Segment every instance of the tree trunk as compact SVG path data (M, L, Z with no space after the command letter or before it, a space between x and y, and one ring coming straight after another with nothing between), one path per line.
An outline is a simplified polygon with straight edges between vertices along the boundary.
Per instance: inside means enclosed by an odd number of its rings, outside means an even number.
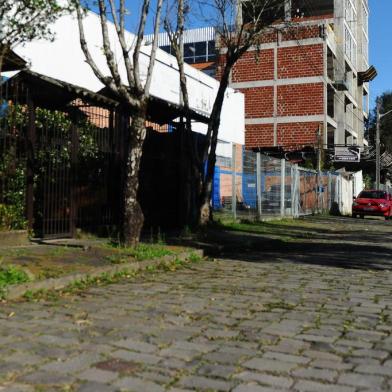
M203 169L200 168L200 158L195 139L193 138L191 121L188 115L184 132L184 139L185 160L184 164L186 167L186 203L187 211L186 215L187 219L186 225L193 227L197 226L198 222L198 205L201 187L200 187L202 172Z
M218 139L218 133L221 121L221 115L224 98L229 82L230 75L233 64L234 64L233 59L229 59L232 61L227 61L220 83L219 89L214 104L208 125L207 138L207 144L204 155L204 158L207 162L207 171L202 183L202 187L200 196L199 211L199 225L204 226L209 223L212 219L211 199L216 160L216 150Z
M197 225L198 221L198 197L199 199L201 173L199 169L200 165L198 152L192 136L192 125L191 114L187 84L187 79L185 73L183 55L181 50L177 45L175 53L180 75L180 86L185 114L185 124L182 130L181 141L181 164L183 176L182 204L183 208L183 218L182 225L193 227ZM183 27L183 19L180 26ZM182 4L179 8L182 10Z
M7 53L7 50L5 46L0 49L0 83L1 81L2 75L1 77L3 65L6 53Z
M139 243L140 237L144 222L144 216L138 200L139 178L139 172L142 155L143 146L146 135L146 128L145 124L146 118L146 106L144 103L141 108L136 111L132 116L132 120L129 131L129 137L124 185L123 210L123 216L122 239L123 244L127 246L135 246Z

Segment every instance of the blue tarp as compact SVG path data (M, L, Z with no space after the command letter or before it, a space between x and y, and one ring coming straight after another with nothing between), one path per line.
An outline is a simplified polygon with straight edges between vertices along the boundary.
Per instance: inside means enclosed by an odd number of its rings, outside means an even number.
M213 209L219 209L223 206L221 206L220 187L220 168L219 166L215 166L212 195L212 203Z

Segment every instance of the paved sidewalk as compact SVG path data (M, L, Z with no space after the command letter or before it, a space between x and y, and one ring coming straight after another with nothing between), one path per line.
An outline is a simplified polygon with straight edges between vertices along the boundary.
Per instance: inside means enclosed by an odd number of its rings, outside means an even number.
M28 303L12 303L0 305L0 391L139 391L233 391L237 392L288 391L374 392L392 390L392 248L390 244L392 223L378 221L326 220L314 219L315 228L324 238L297 240L288 254L278 247L270 246L267 252L232 253L231 260L223 251L221 259L194 265L190 268L151 276L139 280L90 289L81 296L65 297L56 302ZM312 253L323 257L310 263ZM365 253L366 243L369 250L365 257L361 257L361 245ZM308 252L306 246L309 241L314 245ZM345 253L347 262L338 265ZM376 241L383 232L384 239Z

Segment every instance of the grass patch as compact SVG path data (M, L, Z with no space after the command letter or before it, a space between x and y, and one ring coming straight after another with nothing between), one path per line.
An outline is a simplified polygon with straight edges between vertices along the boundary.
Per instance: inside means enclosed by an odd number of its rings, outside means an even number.
M0 267L0 299L3 298L7 290L7 286L15 284L28 282L30 280L28 275L20 268L16 266L12 265L4 265Z
M98 287L108 285L122 281L136 278L142 276L146 276L160 272L174 272L181 268L188 268L189 264L199 262L204 259L196 254L192 255L188 259L188 261L182 260L177 258L171 261L161 261L154 265L150 265L143 269L138 269L134 270L125 268L114 273L103 273L96 277L88 276L82 279L74 281L61 290L51 289L42 289L34 291L29 290L24 293L23 299L29 301L36 301L43 300L58 301L61 297L65 296L78 294L94 286Z
M8 285L27 282L30 280L27 274L20 268L11 264L8 265L0 266L0 288Z
M176 253L166 247L166 246L158 244L140 244L134 248L117 248L117 253L106 257L113 264L122 264L133 261L131 260L141 261L154 259L175 254Z

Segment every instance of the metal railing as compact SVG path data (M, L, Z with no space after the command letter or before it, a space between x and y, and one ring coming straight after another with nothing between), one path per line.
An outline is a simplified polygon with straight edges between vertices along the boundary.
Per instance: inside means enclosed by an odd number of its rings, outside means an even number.
M239 146L233 146L232 167L217 166L214 179L213 206L215 212L230 216L235 219L247 219L254 220L277 216L284 217L295 217L332 211L339 212L342 196L339 192L340 173L322 172L298 166L287 161L269 157L260 153L243 150L241 154L237 153Z

